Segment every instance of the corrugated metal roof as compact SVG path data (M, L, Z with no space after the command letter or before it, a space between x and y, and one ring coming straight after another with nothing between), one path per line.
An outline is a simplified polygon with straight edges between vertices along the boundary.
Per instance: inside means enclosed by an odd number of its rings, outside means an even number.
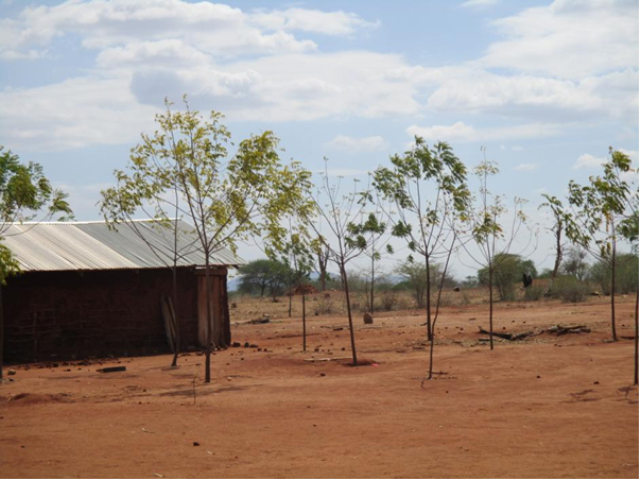
M10 225L5 233L3 243L15 254L23 271L45 271L161 268L173 264L173 229L164 227L151 220L141 221L137 220L130 224L118 224L117 230L109 229L105 222L48 222L36 224L27 223ZM179 233L178 242L179 266L204 266L205 258L200 248L198 239L193 227L182 221L178 221ZM213 266L238 266L246 263L224 247L212 255L209 262ZM143 235L144 241L138 234Z

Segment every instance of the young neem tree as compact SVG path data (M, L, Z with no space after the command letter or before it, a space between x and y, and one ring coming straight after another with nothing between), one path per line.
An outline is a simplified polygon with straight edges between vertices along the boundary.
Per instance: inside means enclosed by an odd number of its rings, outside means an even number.
M554 224L550 229L554 236L555 242L555 258L554 267L550 276L551 280L550 288L552 288L555 280L558 274L563 261L564 246L562 240L564 226L561 215L557 212L557 199L546 194L542 194L546 201L538 207L540 208L546 207L550 209L554 218Z
M346 268L349 262L360 256L367 247L367 230L362 222L368 204L372 198L369 188L359 191L357 187L358 181L354 180L354 190L345 194L341 190L341 179L332 184L326 167L321 177L321 184L313 200L314 206L314 213L318 221L308 220L308 225L314 232L320 242L329 254L329 258L338 267L344 288L349 326L352 357L354 367L358 364L347 271ZM326 235L322 232L324 226L328 231Z
M621 236L629 241L633 245L636 255L638 255L639 245L638 246L639 236L638 191L636 191L635 198L631 197L628 201L630 210L630 214L619 223L619 232ZM638 351L639 333L638 329L639 325L639 307L640 289L636 289L636 301L634 319L635 327L634 338L634 377L633 384L638 386L638 370L639 364Z
M235 252L237 243L252 237L262 236L279 246L287 231L279 224L285 216L295 211L297 204L308 196L310 174L297 161L284 166L278 155L278 140L273 133L268 131L241 141L236 154L229 159L227 147L230 143L230 132L221 123L222 115L214 111L206 118L196 111L192 111L184 98L185 111L173 112L171 103L166 102L166 113L155 116L158 129L153 136L143 135L143 142L135 149L137 160L150 165L156 163L163 166L162 172L170 182L175 182L181 203L165 200L193 225L205 263L205 279L207 294L207 337L205 371L205 382L212 380L210 363L212 343L213 315L210 272L211 257L221 248L227 247ZM146 185L141 178L140 188L144 189Z
M434 330L439 308L442 290L450 258L457 236L454 225L457 219L465 216L470 195L466 183L466 167L454 154L448 143L440 142L429 148L422 138L416 136L414 148L404 154L391 157L392 168L381 167L376 170L374 176L374 185L383 197L394 204L398 218L393 221L392 233L396 236L407 240L409 249L423 258L425 267L427 337L431 344L431 350L428 379L433 376L433 358ZM445 258L444 268L439 286L432 285L431 271L435 263ZM438 293L435 308L435 315L433 315L432 294L434 287Z
M621 224L625 233L624 237L632 239L632 230L634 211L637 211L637 196L632 196L630 184L623 178L623 174L632 171L630 158L621 152L610 149L611 159L603 165L604 172L602 176L590 176L588 185L582 186L570 180L566 208L557 197L548 197L548 204L555 216L561 218L564 223L567 237L571 242L580 246L597 259L610 266L611 278L611 322L612 340L617 341L615 302L616 281L616 254Z
M0 385L3 378L3 368L4 322L2 306L2 285L5 285L8 277L20 272L20 265L9 249L2 242L12 224L16 223L33 222L31 225L50 220L54 215L62 214L61 221L71 217L72 211L66 199L67 195L63 192L52 187L49 181L44 175L42 167L38 164L31 162L27 164L21 163L18 156L0 146Z
M311 239L308 230L306 226L309 220L308 216L310 215L313 208L312 204L301 205L301 210L299 216L290 219L289 226L289 234L287 238L283 243L279 252L273 252L270 247L268 250L272 256L280 256L282 262L287 262L291 273L290 300L295 292L301 296L302 308L302 351L307 352L306 295L305 286L309 279L314 267L314 243Z
M390 243L391 235L386 223L381 220L383 213L383 209L379 208L373 213L367 214L362 223L364 230L367 234L367 238L368 248L364 250L363 254L369 259L370 265L370 269L367 275L367 286L368 288L367 297L368 309L372 314L375 309L375 293L376 271L376 262L380 261L385 253L391 255L394 253L393 247ZM380 199L377 200L373 205L380 205Z
M180 242L179 219L182 215L181 204L181 193L176 176L172 176L176 171L173 158L151 158L143 144L132 149L127 171L118 170L114 172L118 186L102 190L101 211L110 228L116 229L122 223L144 242L157 259L172 271L172 291L170 309L175 335L172 346L174 354L171 366L176 367L180 349L180 322L177 311L178 304L178 290L177 285L178 261L185 255L194 251L198 247L190 242L186 244ZM134 215L141 213L147 218L152 219L152 227L167 235L165 245L157 245L148 241L143 226L134 220Z
M494 350L493 331L494 292L495 282L496 262L513 257L509 255L522 229L526 224L526 217L522 208L526 201L518 197L514 198L512 217L509 222L510 228L509 232L504 231L502 224L508 217L509 213L501 196L492 194L488 188L488 179L499 172L498 165L485 159L474 171L480 182L480 188L476 206L471 206L466 219L468 236L461 244L464 251L479 267L484 269L488 272L490 349ZM517 255L519 256L530 248L533 235L531 230L528 240ZM470 241L474 242L477 248L472 251L469 247Z

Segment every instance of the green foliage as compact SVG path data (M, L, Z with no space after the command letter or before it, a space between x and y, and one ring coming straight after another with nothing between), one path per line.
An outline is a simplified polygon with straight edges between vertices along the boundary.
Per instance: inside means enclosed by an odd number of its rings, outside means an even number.
M430 256L442 248L443 226L465 216L470 195L466 183L466 168L447 143L438 142L431 148L419 137L415 137L415 147L401 155L391 157L392 168L380 167L374 172L374 185L384 198L392 202L398 210L398 217L392 227L393 236L406 239L409 249L424 256ZM427 195L430 191L435 192L435 199L429 199Z
M36 163L30 162L26 164L21 164L18 156L0 146L0 223L5 224L15 222L33 221L38 219L38 215L43 215L41 221L49 219L58 214L64 214L59 220L65 220L73 214L67 202L67 194L52 187L49 181L44 175L42 167Z
M637 254L619 254L616 258L616 294L630 294L636 292L638 287L638 279L639 263ZM602 292L608 296L611 292L611 283L612 267L611 262L601 260L592 265L589 271L589 280L594 283L598 284Z
M72 217L72 211L67 201L67 194L52 187L49 181L44 175L42 167L36 163L30 162L26 164L21 163L18 156L0 146L0 242L11 223L31 221L39 222L49 220L55 215L62 214L57 220L63 221ZM8 276L19 272L19 265L12 253L5 245L0 244L0 283L5 284Z
M18 262L15 258L11 251L4 245L0 243L0 285L6 285L6 281L8 277L18 274L21 270ZM0 237L0 241L2 240Z
M155 117L159 128L153 136L142 134L142 143L132 149L127 171L115 171L118 187L103 190L102 212L106 219L115 222L122 221L123 216L132 216L148 204L157 204L156 200L161 197L171 208L154 210L153 217L160 221L167 221L168 212L176 210L178 215L188 218L193 225L206 254L226 245L234 251L238 242L257 236L264 236L274 248L281 248L288 234L283 218L301 210L309 211L308 194L311 173L302 168L300 162L292 161L286 165L281 162L278 153L278 139L270 130L241 141L234 156L228 159L228 147L231 143L231 134L221 122L224 116L214 111L207 117L191 110L185 98L185 111L173 112L171 103L166 102L166 112Z
M407 260L396 267L395 273L406 279L395 287L398 290L410 290L413 294L417 308L422 308L426 305L427 285L427 279L426 266L421 263L417 263L410 260ZM439 285L442 279L443 269L440 264L432 264L430 267L430 280L432 285ZM445 273L444 286L451 286L455 284L455 280Z
M550 292L552 298L560 299L564 302L576 303L585 301L588 291L588 286L574 277L570 276L558 276L555 280Z
M290 285L293 276L293 272L287 264L275 260L265 259L260 259L248 263L240 268L239 271L241 278L238 290L242 293L254 295L258 294L262 297L266 293L275 298L285 292L286 287Z
M568 207L564 206L558 198L545 195L547 203L557 218L561 219L565 227L567 236L572 242L588 250L594 246L601 258L610 257L617 233L632 241L637 241L638 235L637 211L638 207L638 196L631 193L631 186L623 178L622 174L633 171L630 158L625 154L610 148L610 160L603 165L603 176L590 176L588 185L581 186L572 180L569 184ZM619 218L616 230L610 227Z
M563 275L572 276L582 282L586 281L589 274L589 265L586 261L587 252L578 247L574 246L568 252L564 261L561 266L560 270Z
M501 253L493 257L492 261L494 270L493 275L493 286L497 289L500 300L509 301L515 299L515 293L517 285L521 282L523 273L529 273L534 279L538 275L532 260L523 260L521 256L513 254ZM489 267L484 267L477 272L478 280L481 285L488 286L489 282Z
M544 296L547 289L546 286L534 284L524 290L524 301L540 301Z

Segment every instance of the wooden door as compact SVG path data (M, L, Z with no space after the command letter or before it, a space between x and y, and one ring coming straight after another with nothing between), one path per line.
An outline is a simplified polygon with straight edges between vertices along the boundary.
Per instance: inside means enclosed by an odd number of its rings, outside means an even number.
M227 299L226 278L226 269L223 274L213 274L209 275L211 297L210 304L212 320L212 343L214 347L227 346L230 342L230 325ZM207 310L206 277L203 273L197 276L198 284L198 339L200 346L206 347L207 341Z

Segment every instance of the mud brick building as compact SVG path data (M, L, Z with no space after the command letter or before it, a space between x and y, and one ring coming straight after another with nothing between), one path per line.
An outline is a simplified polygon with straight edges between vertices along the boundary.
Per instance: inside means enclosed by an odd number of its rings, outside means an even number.
M204 272L204 256L198 249L198 242L191 226L179 221L177 284L177 304L173 306L178 322L173 322L168 305L173 289L173 272L166 266L173 263L173 227L162 227L151 221L136 221L134 225L119 225L117 230L109 229L105 222L59 222L13 225L7 231L4 242L17 258L23 272L9 279L3 290L4 337L4 360L9 363L107 356L141 355L172 352L178 324L181 350L206 346L206 284ZM213 319L213 343L222 347L231 341L227 291L227 275L229 267L237 267L244 262L224 248L211 258L210 272Z

